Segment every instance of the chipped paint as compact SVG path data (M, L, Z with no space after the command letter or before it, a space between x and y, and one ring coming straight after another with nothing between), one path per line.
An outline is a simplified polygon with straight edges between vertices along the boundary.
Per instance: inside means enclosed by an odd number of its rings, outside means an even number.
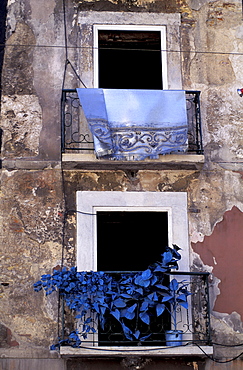
M60 99L65 59L63 16L62 2L57 0L8 0L7 34L2 81L2 99L1 126L3 133L2 155L4 164L1 174L0 211L1 227L0 240L3 253L1 277L5 285L1 285L1 320L19 345L20 352L13 352L18 346L10 348L10 356L35 358L55 356L47 348L57 339L57 302L55 296L47 297L33 292L32 285L42 274L51 272L54 266L76 264L76 214L71 212L67 216L63 236L64 204L64 190L67 210L76 210L76 190L99 191L187 192L190 240L192 244L191 266L194 271L210 271L210 289L214 340L223 343L242 342L243 301L239 293L242 288L243 275L241 265L243 254L242 240L243 184L242 151L243 101L236 93L236 88L242 87L242 11L240 1L178 0L165 1L157 0L72 0L66 2L68 57L81 80L88 81L88 87L93 86L92 26L84 21L100 11L99 23L119 22L126 19L127 24L134 24L130 17L141 23L154 24L154 19L162 15L173 29L167 36L168 56L172 87L202 91L201 99L205 164L196 170L183 170L178 166L177 170L147 170L141 167L135 171L128 167L124 170L110 169L109 165L98 170L84 170L74 162L74 166L61 171L60 134ZM189 368L196 370L204 368L204 362L172 359L169 366L174 369ZM65 82L65 88L75 88L82 84L70 67ZM168 366L166 360L157 359L146 367L160 368ZM118 361L108 368L120 369L121 365ZM220 357L225 357L226 350L218 349ZM29 45L24 48L10 47L19 44ZM175 59L182 61L182 69L175 63ZM4 344L0 352L0 356L5 354ZM233 348L227 349L227 355L233 352ZM212 369L217 365L208 365L207 370ZM64 236L65 249L61 250ZM77 361L75 369L81 365ZM183 51L178 55L180 46Z
M243 296L239 294L239 287L238 282L243 281L242 259L243 261L243 249L241 248L243 237L243 213L238 208L234 207L229 211L224 213L223 220L216 225L211 236L206 236L203 241L192 245L193 250L198 253L205 264L213 267L212 272L220 281L218 286L220 293L217 297L213 310L216 311L229 314L234 311L238 312L243 318Z

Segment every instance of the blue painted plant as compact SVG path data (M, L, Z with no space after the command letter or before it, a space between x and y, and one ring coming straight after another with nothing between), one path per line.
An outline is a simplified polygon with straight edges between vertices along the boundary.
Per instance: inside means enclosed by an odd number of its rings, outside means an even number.
M177 330L177 311L179 306L183 307L188 310L188 303L187 299L190 294L191 296L191 294L188 289L188 285L189 284L184 281L178 282L176 278L172 279L168 287L165 288L163 293L164 295L162 302L166 302L170 304L170 308L166 307L169 311L171 315L172 320L172 324L175 331Z
M87 271L79 272L73 267L68 270L64 268L62 271L54 271L54 274L43 275L40 280L34 284L34 290L37 291L45 290L46 295L58 290L60 295L64 300L68 308L74 311L81 324L81 330L72 332L67 339L61 339L57 345L52 346L52 349L65 344L74 347L80 347L82 338L87 338L87 335L96 331L95 323L98 322L103 330L108 315L112 315L120 324L125 337L130 340L136 340L143 341L149 337L142 335L139 329L139 324L136 328L128 324L135 318L144 324L149 325L151 316L156 315L158 318L166 309L171 313L174 326L176 328L176 315L174 309L174 302L179 302L180 305L186 308L188 292L186 286L181 286L174 278L169 285L164 283L166 273L171 271L171 269L178 269L178 262L181 257L178 251L178 247L174 245L173 248L168 248L161 256L161 262L157 262L142 272L127 274L122 274L118 281L111 275L101 272ZM168 307L169 302L171 306L171 311Z

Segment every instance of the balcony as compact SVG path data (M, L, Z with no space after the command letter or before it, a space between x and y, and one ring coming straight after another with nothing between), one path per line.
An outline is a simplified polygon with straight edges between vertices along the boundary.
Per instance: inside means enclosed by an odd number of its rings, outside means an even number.
M97 159L94 153L94 142L93 137L90 131L89 126L82 110L77 92L71 89L62 91L61 111L62 113L61 119L62 127L62 146L61 144L63 162L68 169L72 165L76 168L98 168L100 169L109 167L109 169L126 167L130 168L146 168L150 169L157 168L170 169L174 167L180 167L180 169L194 169L203 164L204 159L203 154L202 136L200 106L200 91L186 91L187 134L187 140L186 151L179 153L175 153L160 155L158 159L145 159L141 161L123 160L118 160L112 161L106 158ZM154 132L148 133L154 135Z
M177 309L177 328L183 332L182 341L181 345L168 346L165 339L165 331L173 329L170 314L166 311L159 317L151 317L150 326L144 325L135 317L129 324L134 330L138 329L146 336L150 336L144 341L135 340L131 341L126 338L123 333L118 322L111 317L107 317L105 328L102 330L94 320L93 324L98 330L94 333L88 335L87 339L83 340L80 348L65 347L61 347L61 355L94 355L104 356L113 355L124 351L131 355L143 350L149 351L149 355L160 355L165 356L169 354L178 355L192 355L203 356L203 351L209 354L211 341L210 322L209 291L209 273L205 272L177 272L168 273L168 281L175 277L179 281L183 281L183 285L188 283L188 288L191 293L188 309L183 307ZM63 306L62 334L64 339L66 335L78 325L77 320L71 319L70 312ZM106 272L115 275L120 276L121 272ZM121 274L132 274L127 272Z

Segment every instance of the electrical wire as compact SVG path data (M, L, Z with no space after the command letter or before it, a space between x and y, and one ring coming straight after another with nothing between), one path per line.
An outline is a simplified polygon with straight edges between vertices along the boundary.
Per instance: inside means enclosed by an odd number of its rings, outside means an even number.
M217 346L230 347L234 348L235 347L242 347L243 345L243 343L235 344L226 344L214 342L211 342L211 344Z
M186 347L192 345L196 345L205 356L206 357L210 360L216 363L226 364L227 363L234 361L243 355L243 352L236 356L227 360L220 360L212 356L208 355L206 351L197 343L191 342L187 342L187 343L177 346L170 347L172 346L154 347L151 348L147 347L143 348L129 349L130 350L125 349L113 348L115 349L109 348L109 349L96 346L97 347L89 347L81 345L80 349L84 349L86 350L102 352L127 353L127 352L131 353L135 353L139 352L146 353L160 351L162 350L166 352L166 350L170 350L173 348L177 348ZM222 346L224 346L223 343Z
M148 348L150 347L143 348L140 348L139 346L135 349L129 349L129 350L130 353L135 352L147 352L164 350L171 349L171 346L157 347ZM96 346L94 347L87 347L82 345L82 347L81 348L89 350L93 350L108 352L123 352L127 353L128 351L127 349L120 349L116 348L116 349L109 348L109 349ZM187 343L181 345L175 346L172 347L175 348L185 347L191 344L192 343L187 342Z
M86 215L97 216L97 213L92 213L86 212L75 210L67 210L66 212L66 216L67 215L71 213L76 213Z
M157 50L151 49L142 49L136 48L138 49L127 48L129 49L123 48L102 48L102 50L109 50L134 51L157 52L178 53L203 54L207 54L214 55L216 54L221 55L228 55L243 56L243 52L232 52L214 51L190 50L178 49L180 50L164 49ZM23 44L0 44L0 48L1 46L8 47L15 47L13 48L22 47L44 48L55 48L66 49L64 50L73 49L77 50L80 49L91 49L91 51L95 50L99 50L100 48L95 47L91 46L79 46L57 45L49 45Z
M232 362L237 359L243 355L243 352L242 352L238 355L230 359L226 360L220 360L213 357L209 355L196 343L193 345L197 345L198 348L203 352L206 357L214 362L223 364L226 363ZM222 346L224 346L223 343Z

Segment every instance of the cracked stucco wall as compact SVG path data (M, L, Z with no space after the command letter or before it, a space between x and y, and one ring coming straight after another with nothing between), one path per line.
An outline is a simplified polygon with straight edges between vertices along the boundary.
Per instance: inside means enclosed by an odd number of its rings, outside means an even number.
M205 164L201 170L146 170L130 171L128 163L127 171L65 169L62 179L60 160L60 100L65 60L63 10L61 0L9 0L8 5L6 45L3 70L1 124L3 135L0 204L2 264L1 289L0 355L20 357L56 356L48 352L48 347L57 335L57 312L56 297L51 296L47 298L32 291L32 283L61 263L62 250L63 190L64 185L67 209L76 209L75 194L77 190L122 191L186 191L188 195L189 232L192 245L191 264L194 270L206 270L212 272L211 285L212 322L214 339L224 343L242 343L242 311L235 291L230 306L227 298L232 282L225 283L230 271L237 273L237 289L242 290L241 272L237 260L231 259L228 274L224 274L226 257L222 259L222 237L225 251L233 250L237 257L242 249L241 227L243 207L243 170L242 161L243 153L242 132L243 124L242 109L243 101L236 93L236 89L242 86L242 41L243 27L240 1L178 0L169 1L89 1L67 0L67 21L68 57L81 76L92 63L89 58L85 66L81 64L80 49L75 48L82 34L78 19L79 12L102 11L141 13L177 13L181 15L180 39L183 89L200 90L205 154ZM65 235L65 263L70 265L75 263L76 228L74 215L68 215ZM78 87L78 81L73 72L68 68L65 83L66 88ZM229 241L224 239L225 223L229 219L230 226ZM217 351L221 357L233 354L232 349ZM87 42L93 42L87 37Z

